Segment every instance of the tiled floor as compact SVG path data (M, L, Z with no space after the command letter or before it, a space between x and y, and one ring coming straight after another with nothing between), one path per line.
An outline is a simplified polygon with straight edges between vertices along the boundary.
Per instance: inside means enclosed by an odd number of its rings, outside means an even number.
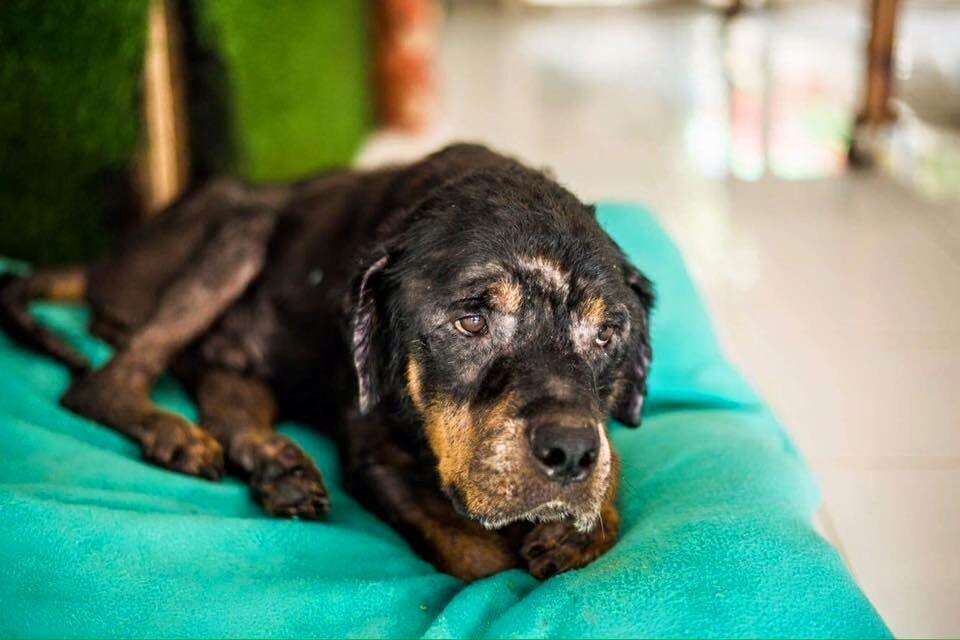
M726 27L716 15L696 7L630 10L498 11L493 4L454 3L445 21L441 50L443 108L437 126L420 136L377 135L363 152L363 163L414 157L451 139L478 139L553 171L584 199L613 198L640 200L654 207L683 250L709 302L727 350L783 418L823 484L821 523L895 634L902 636L960 636L960 249L960 201L930 199L951 191L955 157L918 161L895 180L879 175L845 175L843 136L856 98L863 30L859 4L805 2L771 13L742 17ZM960 114L958 62L960 11L946 3L909 3L897 70L912 107L941 121Z

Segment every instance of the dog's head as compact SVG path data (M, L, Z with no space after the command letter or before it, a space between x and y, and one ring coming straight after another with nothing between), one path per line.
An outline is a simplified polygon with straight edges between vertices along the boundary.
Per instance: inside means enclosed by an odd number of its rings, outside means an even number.
M628 263L616 245L598 226L593 210L540 173L513 164L475 171L439 186L413 210L403 230L389 237L356 279L351 300L354 361L357 368L360 410L366 413L388 396L417 415L435 460L441 485L461 512L494 529L520 519L543 520L572 517L580 528L589 529L597 520L603 500L616 482L618 462L606 435L605 421L610 414L632 427L639 424L650 357L648 315L654 299L649 281Z

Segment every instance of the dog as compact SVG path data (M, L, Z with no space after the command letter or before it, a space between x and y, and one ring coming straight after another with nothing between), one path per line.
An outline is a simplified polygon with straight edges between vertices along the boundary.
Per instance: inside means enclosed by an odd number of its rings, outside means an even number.
M298 445L273 429L277 420L305 420L332 435L339 446L346 487L361 503L398 530L418 553L442 571L468 581L520 566L539 579L588 564L615 544L620 524L616 501L620 465L605 428L609 415L629 426L639 426L651 359L649 323L654 300L652 283L632 265L596 221L595 211L543 173L478 145L456 144L412 164L368 171L334 170L290 185L253 187L232 179L217 179L191 191L91 266L4 277L0 290L0 320L13 337L67 364L76 375L60 401L66 408L120 431L139 443L145 458L168 469L216 481L228 467L246 479L254 497L272 516L320 519L331 507L319 470ZM92 308L91 332L114 346L113 358L97 369L27 313L30 299L83 300ZM150 387L168 370L186 387L200 410L197 424L153 404Z

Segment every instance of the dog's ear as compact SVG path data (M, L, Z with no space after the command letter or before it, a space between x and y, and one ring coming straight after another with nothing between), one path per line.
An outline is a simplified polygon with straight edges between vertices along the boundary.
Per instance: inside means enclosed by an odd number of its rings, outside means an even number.
M361 415L367 414L379 401L380 372L383 365L378 360L380 350L377 345L382 339L381 333L383 328L379 314L383 272L389 261L389 255L384 252L368 260L353 282L346 304L349 321L348 331L354 367L357 379L357 392L358 408Z
M649 319L655 300L654 290L651 282L628 262L624 261L624 276L627 284L638 299L639 305L633 313L631 335L627 358L622 372L620 392L612 412L613 417L627 426L636 427L640 425L642 411L646 393L646 382L652 356L649 331Z

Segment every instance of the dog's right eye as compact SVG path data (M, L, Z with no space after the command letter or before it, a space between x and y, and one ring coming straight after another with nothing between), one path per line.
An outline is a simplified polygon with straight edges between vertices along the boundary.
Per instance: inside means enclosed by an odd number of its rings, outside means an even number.
M484 317L479 315L469 315L457 319L454 324L456 329L466 336L479 336L485 334L487 327L487 323Z

